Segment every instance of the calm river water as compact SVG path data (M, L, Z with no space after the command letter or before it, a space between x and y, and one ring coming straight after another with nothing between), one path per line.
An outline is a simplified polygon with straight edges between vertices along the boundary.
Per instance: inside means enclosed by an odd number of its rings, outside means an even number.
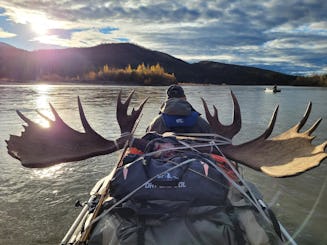
M119 129L115 119L115 99L121 87L113 86L60 85L56 86L38 85L22 85L12 86L0 85L0 241L0 245L59 244L80 210L73 207L76 200L84 201L88 199L88 193L97 180L109 173L119 153L93 158L78 162L63 164L44 169L31 169L23 168L18 161L7 155L5 140L9 138L9 134L19 135L22 130L22 122L15 112L17 108L36 122L44 123L34 110L36 109L50 115L48 103L51 102L66 122L78 131L82 129L77 110L77 95L81 98L89 123L104 137L113 139L118 136ZM203 112L200 96L206 98L209 105L217 104L222 122L229 123L232 117L232 105L229 89L234 91L240 103L243 123L241 132L235 138L236 144L250 139L262 133L267 125L275 106L280 105L279 114L273 135L291 127L301 118L309 101L313 101L313 109L308 124L320 117L324 119L314 135L319 135L313 142L320 143L327 140L327 88L319 88L281 87L282 92L275 94L264 93L264 87L256 86L184 86L189 100L198 111ZM299 176L289 178L275 179L249 169L244 169L244 176L256 184L283 224L299 244L327 244L327 189L327 169L326 160L319 167ZM131 89L136 90L132 103L135 105L149 95L150 99L145 107L143 116L136 133L139 137L143 134L147 125L158 112L158 108L164 100L166 87L122 87L124 98Z

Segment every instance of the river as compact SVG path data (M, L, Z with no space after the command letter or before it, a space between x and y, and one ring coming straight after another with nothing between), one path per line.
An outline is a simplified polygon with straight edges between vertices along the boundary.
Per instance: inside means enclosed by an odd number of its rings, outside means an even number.
M35 109L51 116L48 103L51 102L65 121L75 129L82 130L77 107L77 95L81 98L87 118L94 129L104 137L112 139L118 137L119 128L115 118L115 99L121 88L125 99L130 89L136 89L131 105L136 105L146 97L150 97L144 109L144 113L136 132L136 136L142 136L148 124L158 113L158 109L165 98L166 87L128 87L92 85L0 85L0 218L0 244L9 245L59 244L59 243L81 209L73 207L76 200L86 201L90 190L97 180L109 173L119 153L96 157L73 163L67 163L43 169L29 169L22 167L18 161L7 154L5 140L12 134L19 135L23 129L21 120L14 111L18 109L33 120L42 124L46 123L35 113ZM251 139L262 133L268 124L275 107L279 103L279 113L273 135L288 129L300 120L310 100L313 104L313 109L307 125L311 124L321 116L323 120L314 134L319 136L313 141L315 145L327 141L327 88L281 87L282 92L274 94L264 93L264 87L258 86L184 86L187 98L199 112L203 113L200 97L204 97L210 106L214 104L218 107L220 120L226 124L231 122L233 109L229 89L235 93L240 104L242 115L242 129L234 140L235 145ZM246 178L256 184L284 226L299 244L327 244L327 190L327 168L325 160L320 166L296 177L276 179L244 167L243 172Z

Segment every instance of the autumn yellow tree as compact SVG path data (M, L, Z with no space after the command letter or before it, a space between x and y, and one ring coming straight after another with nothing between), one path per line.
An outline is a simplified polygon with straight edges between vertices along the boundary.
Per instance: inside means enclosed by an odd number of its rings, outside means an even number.
M136 71L137 72L141 74L143 73L144 75L146 73L147 69L145 65L144 64L143 62L142 64L138 65Z
M93 71L91 71L87 73L86 78L89 80L96 80L97 76L97 73Z
M127 73L131 73L133 70L131 66L132 65L128 65L125 69L125 70Z
M134 83L146 85L169 85L177 82L174 74L170 74L165 72L163 67L161 67L159 63L150 66L143 63L136 67L134 70L131 65L129 65L123 69L113 68L109 68L109 66L105 65L98 70L97 72L93 71L88 72L84 77L88 80L110 81L130 83Z
M106 65L104 65L103 69L103 73L106 74L110 73L109 72L109 67L106 63Z
M163 66L162 68L158 62L155 66L153 64L150 68L150 71L156 74L164 74L165 72Z

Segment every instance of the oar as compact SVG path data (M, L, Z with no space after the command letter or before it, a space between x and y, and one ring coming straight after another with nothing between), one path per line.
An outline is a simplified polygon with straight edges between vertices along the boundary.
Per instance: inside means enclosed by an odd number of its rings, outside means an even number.
M78 216L73 223L63 239L62 240L60 244L63 245L65 245L71 242L72 237L75 237L80 231L79 227L82 222L83 218L85 220L87 216L88 207L90 207L88 205L84 205L82 210L79 214ZM107 176L98 181L92 189L90 193L91 197L89 199L87 203L91 203L94 199L95 200L97 194L108 176Z

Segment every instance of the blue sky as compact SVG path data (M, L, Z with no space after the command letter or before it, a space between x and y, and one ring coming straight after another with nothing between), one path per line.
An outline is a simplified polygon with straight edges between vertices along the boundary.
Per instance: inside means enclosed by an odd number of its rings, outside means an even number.
M258 67L290 74L306 75L327 73L327 0L270 0L260 1L246 0L238 1L230 0L206 1L184 0L154 1L148 0L110 1L95 0L91 1L81 0L32 0L0 0L0 41L24 50L34 50L52 48L81 47L95 46L102 43L129 42L154 50L164 52L191 63L206 60Z

